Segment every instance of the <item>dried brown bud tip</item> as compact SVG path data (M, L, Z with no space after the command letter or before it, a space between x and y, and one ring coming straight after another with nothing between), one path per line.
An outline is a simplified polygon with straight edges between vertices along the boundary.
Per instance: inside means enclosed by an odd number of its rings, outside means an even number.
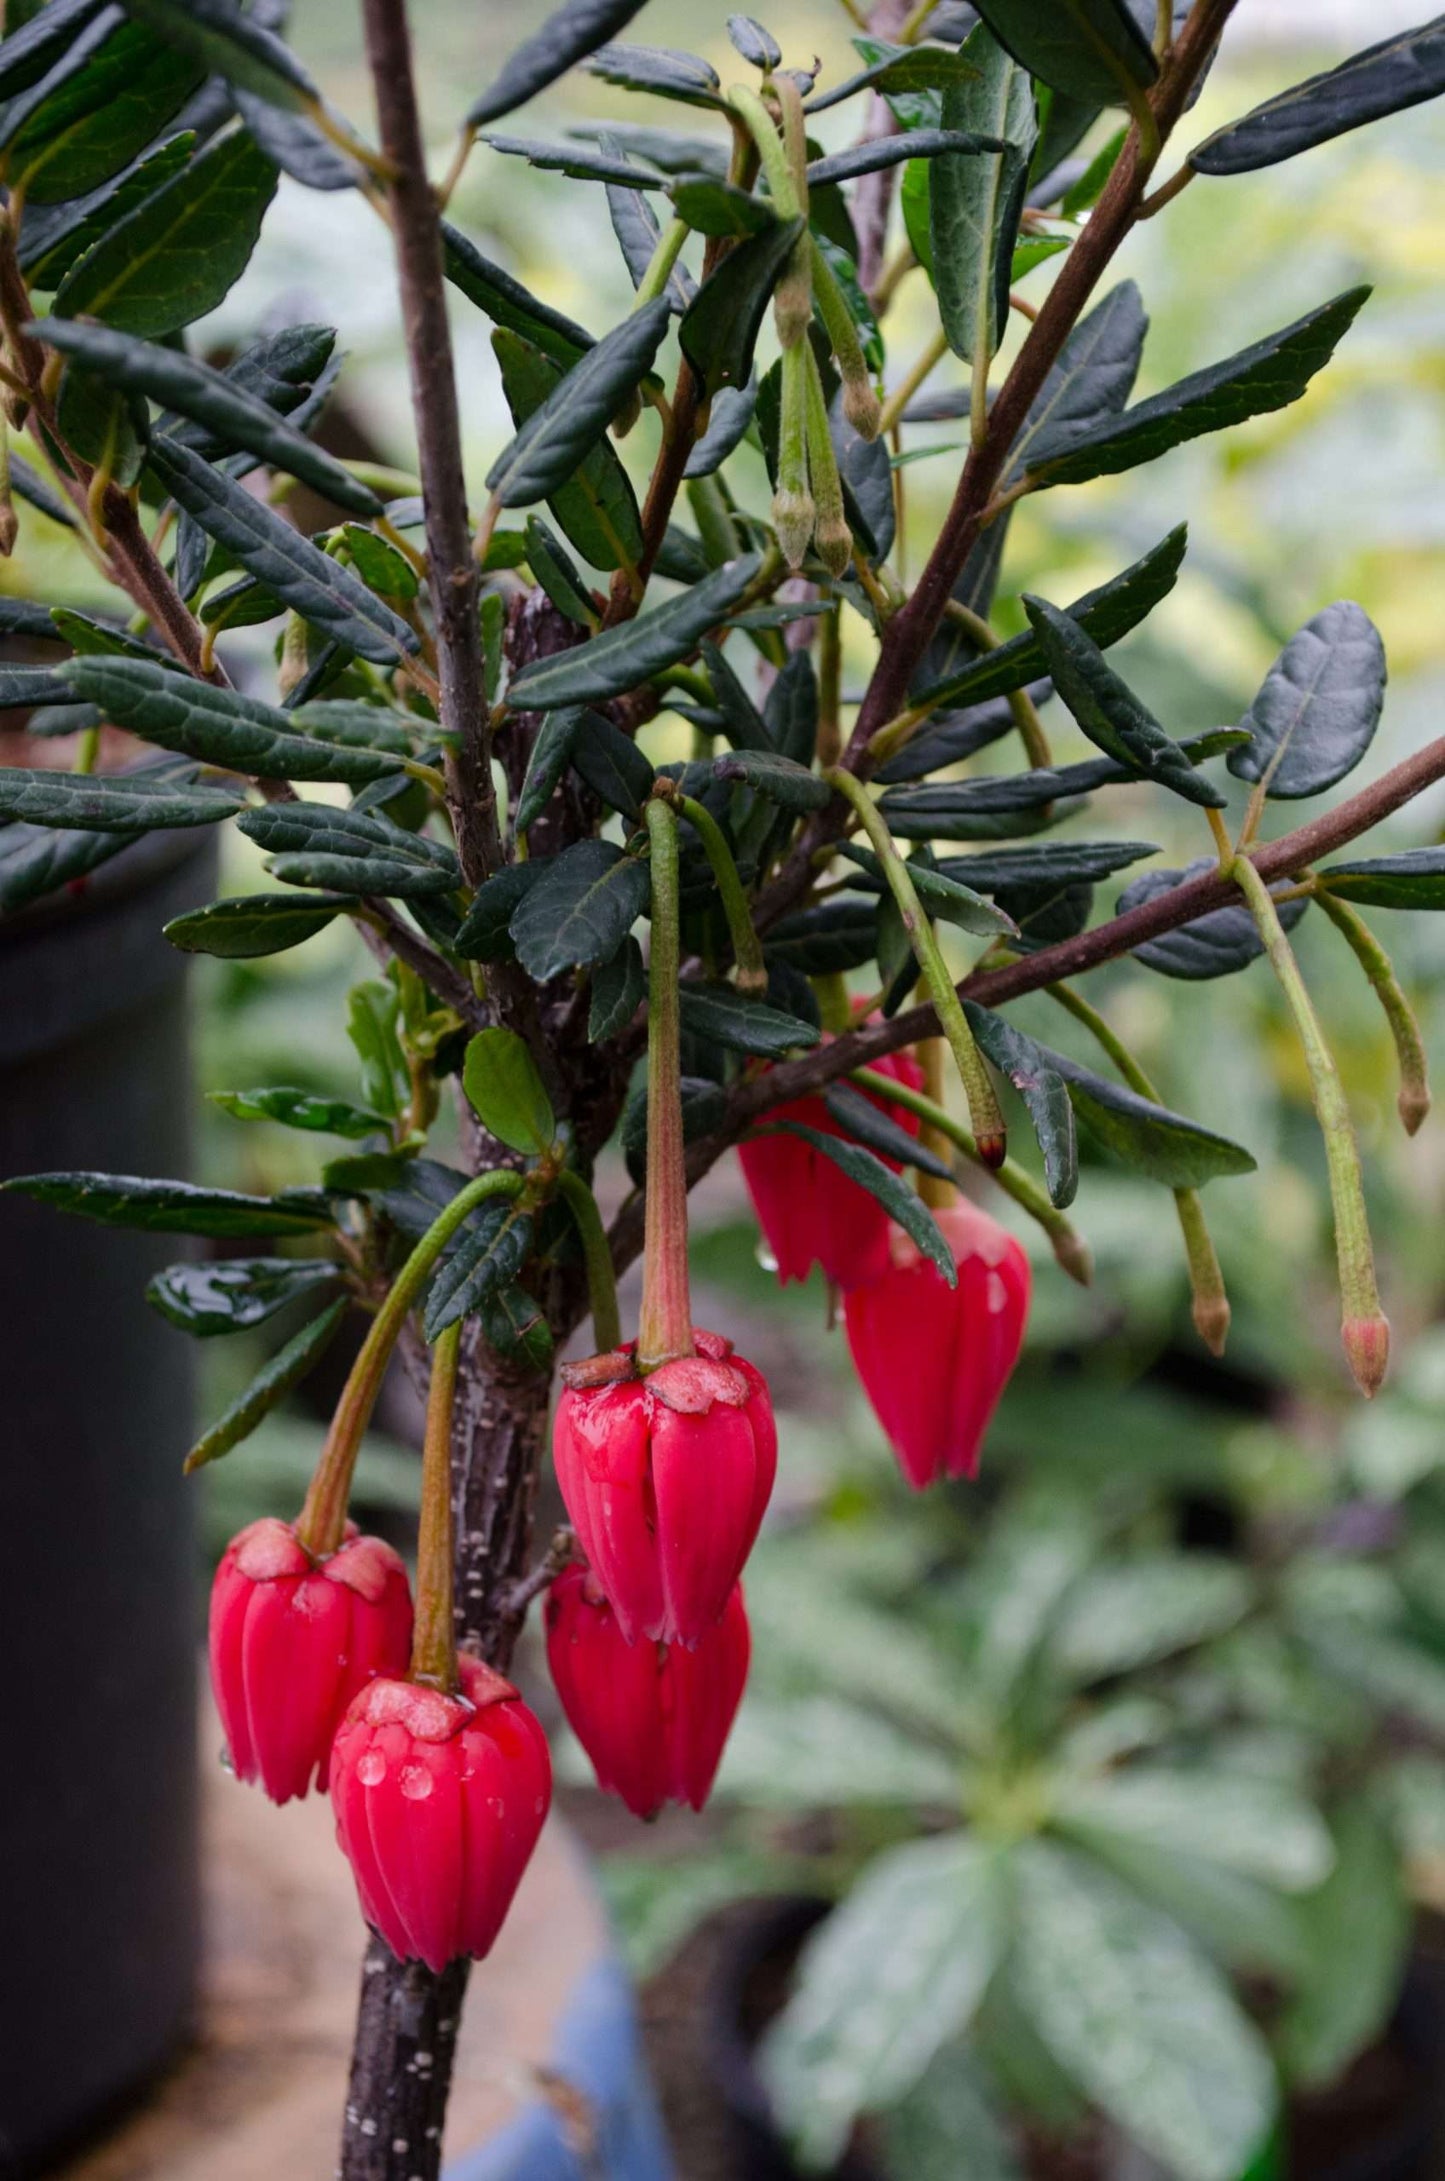
M1397 1099L1397 1108L1400 1119L1407 1135L1413 1137L1422 1125L1430 1110L1431 1100L1428 1087L1424 1083L1406 1082L1401 1085Z
M1228 1299L1222 1294L1196 1295L1192 1307L1193 1323L1203 1343L1215 1357L1222 1357L1225 1351L1232 1313Z
M1007 1139L1003 1133L979 1135L977 1142L977 1150L981 1163L992 1171L1002 1167L1007 1157Z

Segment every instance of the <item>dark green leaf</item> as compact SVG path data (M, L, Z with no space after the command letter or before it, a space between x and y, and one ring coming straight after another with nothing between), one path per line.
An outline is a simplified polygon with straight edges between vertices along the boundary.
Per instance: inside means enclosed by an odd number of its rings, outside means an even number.
M58 613L69 615L74 609L52 608L38 602L9 596L0 598L0 634L21 636L36 640L54 640L58 630L69 641L73 640L55 617Z
M1011 450L1007 475L1012 481L1036 460L1065 451L1079 434L1089 432L1124 410L1137 376L1148 325L1138 286L1130 279L1116 285L1073 330L1048 375Z
M1137 960L1159 973L1188 981L1200 981L1241 971L1265 952L1253 915L1245 906L1236 904L1212 912L1131 950ZM1134 880L1119 897L1116 907L1121 914L1218 865L1215 859L1203 859L1184 868L1154 871ZM1278 912L1285 930L1293 930L1308 906L1307 899L1279 903Z
M385 666L419 648L419 639L404 621L349 570L323 552L239 484L180 444L158 439L151 446L150 463L174 499L260 583L304 619L363 657Z
M247 959L277 953L304 942L331 923L335 916L354 906L346 896L317 896L304 900L278 893L237 897L215 903L172 919L163 929L171 943L183 951L209 954L228 959Z
M597 1043L618 1035L631 1023L647 993L647 974L641 951L636 940L629 934L618 951L595 970L592 980L588 1032L589 1041Z
M10 458L10 482L15 496L28 502L49 519L66 528L76 528L75 517L58 496L20 455L12 454Z
M589 968L608 960L618 950L637 918L645 912L651 891L647 865L605 841L585 840L572 845L549 864L542 879L528 889L512 913L510 929L520 962L541 983L572 968Z
M279 1404L309 1373L338 1330L349 1306L345 1298L340 1298L311 1321L271 1358L246 1390L199 1439L185 1460L186 1473L220 1457L251 1434L268 1412Z
M53 318L39 322L31 329L51 346L82 361L110 385L162 404L198 422L225 444L240 448L307 483L334 503L367 517L381 512L383 502L339 463L279 417L273 408L221 373L175 349L153 345L115 329Z
M467 110L465 126L476 130L522 104L625 27L639 11L643 0L569 0L511 55L491 88Z
M361 524L353 522L341 526L341 534L353 564L367 587L390 599L409 600L418 595L419 577L411 562L388 539Z
M592 566L607 569L635 565L642 552L642 527L635 495L623 465L604 435L596 438L572 472L554 487L547 503L567 539ZM521 426L546 405L564 381L562 369L546 355L512 333L499 328L492 341L501 368L503 387L515 421Z
M806 650L792 651L773 681L764 703L764 721L779 752L806 766L810 765L816 749L819 695L812 659ZM743 626L743 617L736 618L733 626Z
M1042 1153L1049 1199L1061 1209L1072 1203L1078 1187L1077 1144L1073 1105L1055 1055L991 1011L965 1000L964 1005L972 1032L981 1050L1017 1091L1027 1110Z
M510 920L523 896L543 877L556 858L531 858L526 862L505 866L479 887L454 939L454 950L466 958L487 962L515 957L509 928Z
M697 585L653 611L608 631L585 645L525 667L510 683L506 701L512 709L542 709L600 701L633 690L687 656L708 632L723 621L757 576L762 558L754 552L726 563Z
M137 833L56 829L51 827L14 822L0 825L0 913L15 911L62 885L78 881L142 837Z
M611 43L593 49L583 64L588 72L621 87L707 107L721 106L719 76L707 61L675 49Z
M1047 829L1081 807L1079 800L1098 788L1138 780L1138 771L1106 757L1064 767L1040 768L1013 775L987 776L954 784L890 789L879 804L894 834L904 840L1008 838L1017 833ZM1178 746L1186 758L1198 761L1221 753L1220 730L1182 739Z
M291 1190L269 1198L195 1186L190 1183L81 1171L27 1175L0 1183L0 1188L107 1225L223 1239L308 1233L334 1224L328 1202L319 1191Z
M468 1101L488 1132L500 1143L537 1158L549 1151L556 1135L556 1117L530 1052L521 1036L498 1026L480 1032L467 1043L461 1077Z
M1065 1077L1076 1113L1098 1143L1125 1166L1172 1189L1199 1187L1213 1178L1255 1171L1257 1162L1247 1150L1204 1126L1156 1105L1055 1053L1048 1056Z
M856 970L875 957L876 915L872 905L844 899L823 902L782 920L769 929L764 945L768 961L779 960L805 975L825 975Z
M1083 595L1065 610L1099 647L1106 649L1132 630L1174 586L1187 547L1187 527L1181 524L1146 555L1103 585ZM957 672L919 692L919 699L939 708L971 704L1021 688L1038 679L1046 671L1043 650L1032 630L976 657Z
M1386 677L1385 652L1377 628L1360 606L1344 599L1321 610L1294 635L1276 659L1240 725L1252 739L1229 754L1228 770L1249 783L1263 781L1270 799L1298 800L1322 792L1353 771L1372 741L1383 706Z
M800 813L821 809L831 800L832 792L827 783L805 766L773 750L744 749L734 751L718 758L712 768L714 775L721 780L743 780L787 812Z
M154 662L163 657L153 644L115 624L103 621L72 608L56 607L51 610L52 630L67 642L76 653L84 656L123 657ZM65 700L52 695L49 702Z
M95 467L107 466L118 484L128 488L136 482L144 465L148 420L143 402L111 390L100 378L73 362L66 366L60 383L56 407L56 421L60 436L81 460Z
M197 140L192 131L182 131L98 189L58 206L28 210L18 245L18 258L33 290L53 291L68 271L103 234L187 165Z
M528 516L524 531L527 560L536 581L559 612L590 633L595 631L599 616L583 579L560 542L541 519L534 514Z
M503 507L525 506L550 497L571 478L650 368L669 323L670 305L660 300L642 306L587 352L528 417L519 434L487 472L486 485Z
M281 170L312 190L331 191L356 187L366 180L366 170L360 159L340 150L330 136L308 115L283 111L252 93L234 86L231 99L254 141Z
M986 894L1005 888L1093 883L1126 866L1159 852L1154 844L1126 841L1069 841L1035 846L1011 847L969 856L944 859L937 867L939 873Z
M126 9L158 34L191 53L210 72L284 110L305 110L317 97L314 84L284 42L232 0L125 0Z
M496 1352L537 1372L551 1371L555 1344L548 1323L539 1303L520 1285L508 1284L481 1296L477 1312L485 1339Z
M1135 467L1194 437L1228 427L1297 400L1330 357L1371 291L1366 286L1355 287L1262 341L1187 378L1113 419L1072 435L1067 448L1057 454L1035 453L1027 472L1039 484L1079 483Z
M515 813L514 830L519 836L525 834L545 808L569 764L574 743L584 720L590 716L580 707L548 712L544 717L531 750Z
M905 1129L873 1096L848 1083L837 1083L825 1090L824 1099L829 1112L845 1134L899 1167L910 1167L946 1180L952 1179L952 1169Z
M1355 128L1433 98L1445 91L1445 20L1437 18L1355 54L1335 68L1293 86L1218 131L1190 153L1189 164L1202 173L1221 175L1256 170L1284 160Z
M972 933L993 937L1016 934L1013 919L968 885L943 873L921 860L915 860L907 866L916 892L930 919L940 919ZM839 852L866 874L873 888L881 893L889 888L877 853L863 843L849 842L841 845Z
M1011 260L1035 123L1030 78L982 26L968 40L963 53L978 75L950 87L943 96L942 118L947 128L968 135L982 134L998 139L1004 148L994 153L948 153L933 162L929 174L930 260L942 324L953 352L966 359L995 354L1007 322Z
M100 13L104 0L51 0L51 4L33 11L0 45L0 96L10 99L40 81L64 56L92 19Z
M1421 848L1379 858L1359 859L1328 866L1318 874L1331 892L1345 899L1385 908L1426 909L1445 908L1445 848Z
M1110 104L1126 103L1134 90L1153 83L1158 70L1148 39L1126 0L983 0L976 10L997 37L1029 73L1051 89L1077 101Z
M56 671L38 667L0 667L0 709L37 705L71 705L81 701Z
M808 99L806 110L810 116L829 109L870 88L894 102L909 94L934 94L924 110L936 121L941 94L960 83L978 80L977 64L966 53L936 46L897 46L876 38L858 38L853 41L861 54L870 59L867 67L826 91ZM906 127L922 126L924 121L898 115Z
M712 688L714 701L729 743L738 750L766 753L773 751L773 740L765 720L719 646L711 642L702 644L701 655Z
M800 1138L834 1163L849 1178L875 1198L934 1265L951 1288L957 1286L957 1270L952 1253L930 1211L907 1183L879 1158L861 1145L793 1121L783 1121L753 1132L760 1135L782 1133Z
M512 1201L500 1199L484 1202L462 1228L443 1256L429 1290L424 1321L425 1337L431 1342L448 1326L468 1316L486 1294L515 1282L531 1248L534 1226L532 1215Z
M605 187L611 222L635 289L640 287L648 272L661 236L661 226L646 195L634 186L612 182ZM679 315L686 309L696 291L692 277L680 261L674 263L663 291L671 309ZM601 150L613 156L621 156L621 148L611 138L600 139Z
M1117 762L1199 806L1223 807L1226 797L1194 768L1180 749L1106 661L1101 651L1078 623L1046 602L1025 594L1023 601L1056 691L1088 738Z
M453 892L461 885L461 871L452 850L409 832L382 816L298 800L249 809L241 828L273 855L272 870L291 883L332 887L333 891L363 893L375 891L409 898Z
M0 819L21 819L34 824L114 833L218 823L245 808L245 796L228 788L185 784L172 776L156 777L143 772L111 775L89 775L24 768L0 768Z
M760 1002L746 998L729 985L696 986L684 983L679 990L683 1031L735 1051L762 1057L776 1057L794 1050L814 1046L821 1040L815 1026Z
M581 144L490 133L480 139L489 148L505 156L522 158L538 170L558 172L572 179L589 180L638 189L662 189L662 177L634 164L618 146L608 150L595 150Z
M712 237L729 238L750 237L776 228L778 212L769 200L709 173L680 176L668 189L676 213L693 231Z
M344 1100L322 1097L302 1089L285 1086L274 1086L239 1092L208 1092L208 1099L236 1119L266 1121L309 1132L324 1133L357 1139L386 1128L386 1117L375 1111L364 1109Z
M740 14L732 14L726 19L728 36L736 51L751 64L765 71L770 71L780 64L782 57L781 49L771 33L752 17Z
M764 231L741 242L703 283L680 323L679 338L682 350L710 398L725 388L744 389L751 377L756 344L768 303L804 229L803 220L773 222Z
M1005 148L999 136L949 128L925 128L867 140L830 156L813 160L806 169L809 186L813 190L914 159L933 159L945 154L995 153Z
M634 741L601 713L586 711L572 745L571 760L574 770L604 803L636 823L656 779L653 766Z
M541 302L509 274L486 258L465 235L445 221L441 223L446 277L497 326L511 331L567 369L595 343L585 329Z
M173 332L218 307L246 267L276 185L277 171L242 130L219 139L106 232L68 272L55 297L52 309L58 317L89 316L151 339Z
M99 706L111 721L148 741L212 765L269 778L363 783L395 772L397 758L390 752L317 739L294 731L299 716L198 680L151 659L90 657L72 660L60 671L76 695Z
M175 1264L154 1275L146 1289L146 1300L171 1322L187 1332L200 1337L230 1334L262 1323L299 1296L336 1284L343 1274L335 1261L282 1258L226 1258Z
M12 136L7 133L7 173L23 185L27 206L71 201L99 189L132 163L177 114L202 78L194 61L159 42L135 24L122 24L72 73L31 108ZM93 24L92 33L101 29L108 15Z

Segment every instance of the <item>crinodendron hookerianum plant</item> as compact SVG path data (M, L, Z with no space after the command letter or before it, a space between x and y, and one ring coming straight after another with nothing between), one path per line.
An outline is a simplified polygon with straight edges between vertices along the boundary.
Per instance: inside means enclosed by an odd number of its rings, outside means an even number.
M761 1376L689 1317L685 1191L732 1145L773 1146L835 1190L807 1247L820 1255L883 1215L884 1257L847 1310L859 1366L915 1483L957 1463L949 1407L890 1402L891 1277L922 1281L940 1346L998 1320L991 1384L1007 1371L1028 1294L981 1206L952 1201L959 1174L1042 1224L1066 1274L1087 1278L1087 1249L1064 1215L1077 1187L1076 1129L1154 1183L1181 1232L1201 1336L1221 1347L1229 1312L1200 1197L1254 1161L1231 1137L1166 1107L1078 980L1129 954L1145 975L1221 976L1266 955L1297 1029L1327 1151L1347 1362L1368 1395L1388 1360L1351 1116L1287 930L1314 902L1378 991L1399 1051L1405 1128L1428 1106L1419 1035L1387 955L1354 906L1433 909L1445 899L1445 850L1340 854L1445 772L1444 738L1285 831L1267 823L1280 803L1327 795L1369 750L1386 675L1378 634L1356 605L1325 604L1288 643L1238 727L1175 740L1107 656L1171 590L1186 548L1182 526L1081 599L1023 598L1006 641L990 620L1015 502L1135 466L1301 396L1367 300L1356 287L1148 399L1131 401L1147 323L1132 283L1108 284L1118 247L1183 189L1283 159L1445 88L1445 32L1427 25L1284 94L1179 156L1173 146L1234 0L1004 0L892 9L837 82L751 17L730 17L731 81L693 55L623 41L640 0L565 0L475 100L443 178L427 173L404 0L362 0L377 135L332 113L280 37L271 0L51 0L10 8L0 54L6 208L0 234L5 418L4 545L23 501L60 522L129 618L0 600L0 628L66 648L58 663L0 668L0 703L29 706L32 734L74 735L74 767L0 773L0 907L79 880L146 831L236 822L268 855L276 889L182 916L170 941L218 957L264 956L350 917L380 967L351 999L365 1103L349 1107L270 1087L231 1096L233 1110L356 1139L309 1187L267 1198L84 1172L8 1184L106 1222L201 1236L311 1239L313 1256L229 1261L224 1297L194 1264L161 1275L156 1297L179 1322L254 1321L305 1289L318 1310L191 1457L221 1455L311 1367L349 1306L371 1317L306 1500L234 1542L213 1600L212 1666L236 1765L282 1799L328 1777L373 1936L344 2134L345 2176L434 2176L465 1962L493 1939L547 1804L546 1744L504 1674L527 1605L572 1558L554 1627L613 1655L641 1720L661 1685L725 1733L747 1655L735 1586L773 1479L773 1425ZM310 438L332 382L331 334L308 324L269 334L217 370L192 355L184 330L219 304L249 260L282 170L305 186L360 191L394 253L413 398L419 492ZM531 163L603 193L636 300L619 325L589 331L527 291L446 217L471 156L512 177ZM416 1608L394 1554L347 1529L350 1468L390 1350L400 1337L430 1383ZM1153 850L1089 833L1086 799L1140 781L1198 810L1200 863L1135 876L1115 914L1094 920L1095 885ZM911 419L956 417L966 446L952 502L910 586L893 551ZM484 315L516 429L482 476L463 471L449 311ZM648 119L535 142L496 125L573 67L638 95ZM555 1449L574 1533L538 1564L529 1532L556 1346L591 1309L597 1355L567 1373ZM1015 1028L1008 1003L1044 991L1099 1041L1096 1073ZM625 1789L636 1803L706 1794L706 1761L660 1746ZM906 275L911 307L931 290L937 330L899 369L885 368L884 331ZM619 1126L637 1186L605 1231L588 1177ZM440 1099L463 1099L465 1173L426 1156ZM1056 765L1038 707L1049 694L1098 754ZM644 1252L638 1340L623 1345L612 1279ZM335 527L306 537L285 512L298 482L335 506ZM689 761L654 765L643 745L670 714L690 723ZM256 648L228 631L275 627L272 686L236 686ZM154 747L137 763L95 770L105 723ZM1252 787L1233 831L1220 769ZM922 393L951 351L962 393ZM867 681L844 697L842 627ZM657 126L658 101L687 108L684 131ZM572 1663L578 1715L596 1683Z

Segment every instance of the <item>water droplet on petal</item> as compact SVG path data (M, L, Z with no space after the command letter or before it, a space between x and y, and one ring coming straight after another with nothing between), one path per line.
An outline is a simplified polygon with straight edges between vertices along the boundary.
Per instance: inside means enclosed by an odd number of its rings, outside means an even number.
M386 1762L383 1754L378 1750L373 1748L365 1752L357 1763L356 1776L363 1786L377 1785L386 1775Z
M402 1768L399 1781L402 1794L409 1799L420 1801L430 1797L435 1786L431 1772L423 1765L411 1764Z

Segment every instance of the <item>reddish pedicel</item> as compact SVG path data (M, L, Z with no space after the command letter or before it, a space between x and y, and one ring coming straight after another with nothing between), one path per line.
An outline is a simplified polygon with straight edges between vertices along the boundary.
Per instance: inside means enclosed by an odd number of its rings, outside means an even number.
M565 1382L554 1425L554 1458L560 1491L584 1552L628 1644L643 1638L694 1647L721 1618L758 1532L776 1471L776 1433L767 1387L760 1373L718 1336L695 1329L696 1355L665 1363L644 1377L637 1375L632 1346L562 1371Z
M350 1702L373 1677L406 1671L414 1617L406 1572L398 1553L380 1539L358 1535L353 1523L338 1551L318 1562L300 1543L292 1526L274 1517L252 1523L231 1541L217 1569L210 1602L209 1648L212 1685L233 1768L240 1780L258 1780L277 1803L305 1795L313 1782L324 1787L333 1737Z
M537 1840L550 1803L551 1769L544 1731L509 1682L465 1653L458 1660L459 1694L452 1696L418 1682L379 1678L356 1697L335 1739L329 1774L338 1841L352 1868L363 1914L399 1959L419 1959L438 1974L454 1957L486 1955L496 1938Z
M721 1619L691 1651L679 1645L627 1642L599 1585L590 1573L574 1566L564 1571L550 1587L546 1610L548 1660L563 1708L605 1791L617 1794L635 1815L648 1819L669 1799L700 1811L706 1801L745 1685L751 1643L741 1587L734 1589Z
M859 1376L910 1484L919 1491L942 1476L975 1476L982 1440L1022 1345L1030 1294L1030 1267L1021 1246L984 1212L962 1202L934 1213L959 1269L954 1290L912 1242L895 1229L891 1268L879 1282L845 1296L847 1338Z
M816 1261L829 1280L844 1289L878 1280L888 1270L891 1223L879 1202L805 1139L785 1134L760 1137L739 1146L739 1157L753 1205L782 1283L805 1280ZM833 1137L843 1135L821 1097L806 1097L771 1109L762 1117L765 1124L791 1120ZM923 1071L911 1053L904 1051L882 1056L871 1066L916 1091L923 1088ZM920 1126L916 1117L875 1097L871 1101L914 1136Z

